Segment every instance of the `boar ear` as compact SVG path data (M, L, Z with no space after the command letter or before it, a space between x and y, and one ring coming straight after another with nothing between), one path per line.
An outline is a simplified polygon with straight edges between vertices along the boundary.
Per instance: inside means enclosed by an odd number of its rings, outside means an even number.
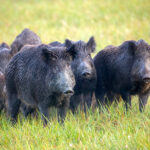
M73 42L70 40L66 39L65 41L65 45L68 49L69 48L73 45Z
M121 49L125 49L126 50L132 55L134 55L136 50L136 46L137 48L136 43L135 41L126 41L121 45Z
M96 45L96 43L94 37L92 37L94 36L90 37L89 41L87 43L87 47L90 51L90 53L95 51Z
M13 56L14 55L18 52L17 47L17 45L13 43L11 46L10 54Z
M11 49L10 48L7 43L4 42L0 44L0 47L5 48Z
M136 42L134 41L128 41L128 49L132 55L134 55L136 50Z
M147 45L149 44L145 41L145 40L141 39L137 41L137 45L144 45L142 44Z
M54 53L54 52L45 47L45 48L42 49L42 55L43 59L47 62L50 60L56 60L57 59L57 55L55 54Z
M74 59L76 54L75 47L75 45L72 45L69 49L68 47L66 51L68 52L66 53L70 53L68 54L72 56L72 59Z

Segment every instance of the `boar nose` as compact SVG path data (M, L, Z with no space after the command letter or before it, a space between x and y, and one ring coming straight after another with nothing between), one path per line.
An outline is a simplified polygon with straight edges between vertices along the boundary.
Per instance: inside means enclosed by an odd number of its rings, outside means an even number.
M75 92L71 89L69 89L63 92L65 95L73 95L74 93Z
M150 75L144 75L143 77L143 81L146 83L150 83Z
M87 72L84 72L82 73L82 77L87 78L91 76L91 73L86 71Z

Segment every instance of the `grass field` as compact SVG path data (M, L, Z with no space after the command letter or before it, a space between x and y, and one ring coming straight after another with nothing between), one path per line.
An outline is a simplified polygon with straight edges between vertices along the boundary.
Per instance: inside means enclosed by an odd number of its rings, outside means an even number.
M101 49L110 44L117 45L121 44L123 41L132 39L133 40L143 39L150 43L150 0L78 0L71 1L69 0L32 0L28 1L24 0L0 0L1 3L0 8L0 42L4 41L9 44L11 44L15 37L25 28L29 28L38 34L44 43L48 43L57 40L63 42L67 38L74 40L83 40L87 41L92 34L95 38L97 43L97 52ZM132 109L126 115L124 112L123 103L121 102L117 108L112 106L109 111L104 111L103 113L99 113L97 109L93 112L90 109L86 118L84 113L80 112L74 115L68 112L64 125L60 125L57 121L56 114L52 112L52 117L47 127L43 127L41 119L28 119L26 120L20 115L19 122L13 127L3 113L0 116L0 150L39 150L60 149L64 150L71 149L86 149L84 150L107 149L115 150L122 149L139 150L143 149L148 150L150 149L150 101L144 113L140 113L138 110L138 101L136 97L132 100Z

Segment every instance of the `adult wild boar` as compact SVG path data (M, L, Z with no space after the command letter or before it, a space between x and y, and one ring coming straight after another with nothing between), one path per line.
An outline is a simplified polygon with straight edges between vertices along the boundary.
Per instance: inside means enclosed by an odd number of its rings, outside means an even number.
M121 96L125 102L126 108L127 110L128 108L128 104L131 105L131 96L134 95L138 95L139 97L139 107L140 111L142 111L146 105L150 90L150 45L148 45L144 40L143 40L136 41L127 41L117 47L113 46L106 47L106 48L98 53L94 58L94 63L96 68L97 74L97 85L96 90L95 92L98 103L103 105L107 103L106 100L105 96L109 95L111 93L113 99L113 96L117 95L121 95Z
M16 38L11 45L11 54L12 56L18 52L19 51L20 51L23 46L28 45L37 45L42 44L42 43L39 36L29 29L27 28L25 28Z
M51 43L48 45L55 46L64 46L68 48L72 47L73 45L75 53L75 57L73 60L71 65L72 69L73 72L75 76L76 84L74 88L74 94L71 98L70 103L70 107L73 113L75 111L79 104L83 106L84 106L84 111L86 111L86 104L89 108L91 106L92 96L96 86L96 72L94 64L91 57L91 53L95 51L96 44L94 38L92 36L86 44L84 41L78 41L74 42L70 40L67 39L64 44L60 44L62 43L56 41L56 42Z
M49 107L54 106L59 109L59 114L62 122L64 118L70 101L69 100L74 91L73 90L75 83L74 75L73 75L70 64L73 56L74 55L73 48L68 49L57 47L50 47L47 45L42 44L38 46L26 46L10 60L5 72L6 83L6 87L8 94L8 112L14 122L16 120L19 108L21 102L25 103L25 104L35 108L38 108L41 113L45 123L47 123L46 117L48 118L49 114L48 111Z

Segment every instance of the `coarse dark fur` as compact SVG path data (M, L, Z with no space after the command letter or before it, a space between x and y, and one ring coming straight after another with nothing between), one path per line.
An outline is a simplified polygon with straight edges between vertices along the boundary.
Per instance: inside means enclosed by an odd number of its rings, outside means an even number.
M5 106L6 99L6 95L7 97L6 92L5 79L4 75L1 71L0 74L0 113L2 110L6 111L6 104Z
M95 94L96 92L96 97L98 104L104 105L108 103L106 100L105 96L111 95L113 101L113 96L117 95L117 94L121 95L126 105L126 109L128 109L128 104L131 105L131 95L138 95L139 97L139 107L140 111L142 111L146 105L150 89L150 56L150 45L148 45L144 40L143 40L136 41L127 41L117 47L113 46L109 46L99 52L94 58L94 63L96 68L97 74L97 84Z
M20 51L23 46L28 45L37 45L42 44L42 43L39 36L29 29L27 28L25 28L15 39L11 45L11 54L12 56L18 52L19 51Z
M28 47L34 46L33 47L36 45L40 45L42 43L40 37L35 33L29 29L27 28L25 28L15 39L11 45L11 55L13 56L18 52L21 50L22 50L23 47L28 45ZM29 115L27 114L30 114L34 109L29 106L25 105L26 104L21 104L21 111L24 115L25 117ZM26 48L27 50L27 47Z
M51 46L64 46L68 48L74 46L75 57L72 62L72 70L75 76L76 84L74 89L75 93L74 94L71 98L70 103L70 107L73 113L75 111L79 105L79 104L83 106L80 107L84 107L84 111L86 111L86 104L89 108L91 106L92 96L96 86L96 72L95 67L93 61L91 57L91 53L95 51L96 44L94 38L92 36L86 44L84 41L78 41L74 42L70 40L66 40L64 44L60 44L62 43L55 41L57 42L50 43Z
M6 112L6 104L5 106L6 99L6 90L5 79L4 75L5 69L8 63L11 58L10 50L9 46L5 43L4 42L0 44L0 111L5 110Z
M1 50L5 49L3 48L10 49L9 45L7 43L3 42L0 44L0 50Z
M11 58L10 49L8 45L7 44L3 42L3 43L0 44L0 70L3 74L5 72L5 68Z
M49 117L48 108L52 106L59 108L59 115L61 118L61 122L64 119L69 103L70 96L73 94L73 90L75 83L74 75L72 73L70 64L72 60L72 52L71 48L66 50L66 49L58 47L53 48L43 44L38 46L25 47L11 59L6 69L5 73L6 83L6 87L8 94L8 112L14 122L17 118L17 116L19 109L20 103L22 102L34 108L38 108L42 115L45 123L47 123L47 118Z

